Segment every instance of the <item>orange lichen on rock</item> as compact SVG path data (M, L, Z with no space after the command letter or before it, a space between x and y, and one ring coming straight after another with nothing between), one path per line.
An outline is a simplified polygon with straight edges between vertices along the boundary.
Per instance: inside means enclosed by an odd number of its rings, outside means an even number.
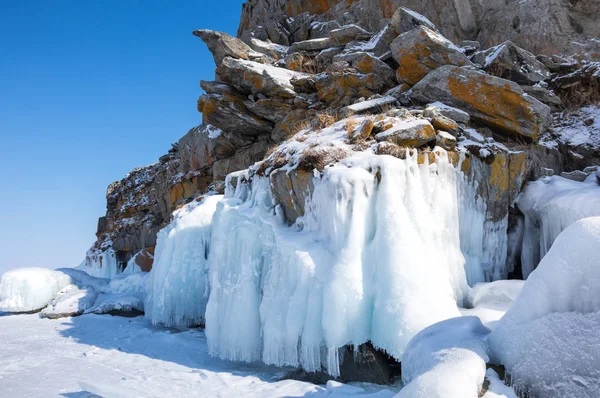
M480 119L484 118L486 122L498 128L521 133L522 130L520 120L530 120L534 119L528 103L519 92L515 91L508 82L504 86L499 88L497 85L491 84L492 77L481 73L467 80L459 76L449 76L448 81L448 87L452 96L471 105L485 116L479 116ZM537 134L529 137L537 141Z

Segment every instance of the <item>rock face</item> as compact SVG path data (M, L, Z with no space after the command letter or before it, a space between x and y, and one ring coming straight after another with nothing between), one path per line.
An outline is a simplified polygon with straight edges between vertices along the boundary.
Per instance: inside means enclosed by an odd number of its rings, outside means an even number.
M422 14L435 24L443 35L456 43L466 40L477 40L486 48L509 40L531 52L553 54L557 52L569 53L589 51L593 43L589 39L600 35L600 27L595 18L600 12L600 4L594 0L565 1L561 0L531 1L493 1L484 3L467 0L347 0L331 1L302 0L251 0L244 3L238 36L245 40L252 36L262 39L267 39L287 45L290 41L312 39L321 32L315 28L316 23L332 27L354 22L371 33L380 31L401 5ZM580 48L575 48L570 42L583 43Z
M100 267L115 263L119 272L128 264L147 272L152 268L158 231L168 223L175 209L210 192L223 192L227 175L230 188L257 176L268 178L278 217L301 229L307 201L315 188L314 180L325 168L356 152L415 159L415 166L437 162L443 154L473 184L470 194L481 212L485 230L500 246L498 258L485 259L490 271L484 278L509 277L497 273L508 264L517 272L519 265L503 247L520 217L512 205L524 184L545 174L576 170L599 163L597 145L583 145L570 135L571 127L586 128L599 138L596 107L580 108L577 120L552 120L550 106L555 110L588 104L598 99L599 63L539 55L545 40L551 40L556 49L576 37L585 48L585 37L599 32L586 14L599 11L591 0L528 2L490 1L486 5L470 0L249 0L244 6L238 38L210 30L195 31L212 53L217 66L215 81L201 81L203 92L196 103L204 123L191 129L157 163L135 170L107 189L107 212L98 222L97 241L88 253L86 263ZM342 378L390 384L394 365L379 351L366 344L354 355L342 355ZM469 40L458 47L453 41L477 38L485 50L477 53L480 43ZM551 12L536 21L533 13L546 8ZM244 176L230 173L250 168ZM555 27L542 23L554 17ZM565 175L581 179L580 172ZM523 44L522 37L532 39Z
M265 57L264 55L255 51L242 41L224 33L210 30L197 30L192 33L203 40L209 48L217 65L220 65L225 57L230 57L248 60L259 60Z
M107 214L99 219L96 235L98 239L87 253L86 263L101 266L101 254L108 250L114 250L118 271L122 271L133 257L136 265L145 272L151 270L158 231L168 223L174 210L210 189L222 189L222 179L230 172L244 168L262 158L270 145L267 140L257 141L253 138L245 139L236 134L226 133L211 125L202 125L190 130L167 155L161 157L160 161L152 165L134 170L123 179L110 185L107 190Z
M533 98L525 95L522 89L516 84L511 81L491 76L470 68L461 68L453 66L445 66L437 69L429 74L412 89L411 96L416 100L422 102L440 101L468 112L473 119L501 131L530 140L537 141L540 135L551 123L550 108Z

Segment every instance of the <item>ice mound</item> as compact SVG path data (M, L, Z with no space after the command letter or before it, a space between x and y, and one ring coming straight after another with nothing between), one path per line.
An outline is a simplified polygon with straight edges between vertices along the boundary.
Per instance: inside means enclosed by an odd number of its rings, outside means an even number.
M521 280L500 280L494 282L478 284L469 290L469 293L466 301L468 308L461 309L462 315L471 315L479 317L485 326L493 330L498 322L515 302L525 282Z
M132 316L143 315L144 309L144 298L138 295L127 293L114 293L112 294L100 293L94 303L92 307L85 311L85 313L104 314L116 314L124 316Z
M600 187L596 181L596 176L592 174L583 182L572 181L558 176L546 177L529 184L518 200L518 207L525 215L525 226L521 259L524 278L527 278L548 251L559 234L574 222L587 217L600 216Z
M61 290L55 298L50 302L48 306L41 311L41 316L45 318L55 319L64 317L81 315L86 310L90 308L94 303L98 295L94 289L88 287L88 288L79 289L76 285L69 285Z
M477 398L483 384L486 373L486 364L488 360L488 346L486 340L490 332L477 317L465 316L442 321L423 330L414 337L408 345L402 359L402 379L405 385L396 398Z
M167 326L180 326L185 327L203 324L206 305L209 291L208 282L208 258L211 241L211 233L212 217L217 207L217 203L222 199L222 195L215 195L207 197L200 202L193 202L173 213L173 219L169 225L159 232L153 267L150 273L148 284L148 295L146 299L146 316L155 324L161 324Z
M321 370L323 365L333 375L338 375L338 349L346 345L357 345L370 341L399 360L410 339L423 328L445 319L460 316L457 304L462 305L467 289L463 256L459 240L460 174L448 161L443 151L438 151L436 164L418 164L416 152L403 160L386 156L355 155L325 169L322 176L314 179L314 192L306 204L306 214L290 229L283 221L280 209L274 207L268 178L244 176L251 182L237 184L235 191L229 183L225 199L219 205L213 219L209 269L211 290L206 312L206 332L210 354L231 360L251 361L262 360L268 364L300 366L309 371Z
M506 366L516 391L535 397L600 397L600 288L600 217L591 217L574 223L561 233L539 265L526 282L515 304L500 321L490 338L490 343L495 359Z
M16 313L23 312L34 312L43 309L57 294L62 289L73 282L70 276L62 272L43 268L22 268L8 271L1 276L0 283L0 311Z

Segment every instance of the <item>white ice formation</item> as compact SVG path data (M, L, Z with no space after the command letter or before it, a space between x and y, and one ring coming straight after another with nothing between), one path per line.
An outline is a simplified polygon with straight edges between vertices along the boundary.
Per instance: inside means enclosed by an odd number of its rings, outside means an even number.
M72 280L69 276L62 272L43 268L21 268L19 269L9 270L2 275L0 281L0 311L9 312L27 312L38 311L46 307L55 296L64 288L68 285L72 284Z
M208 283L208 256L210 251L212 218L218 203L223 196L219 195L208 196L200 202L193 202L174 212L172 222L159 233L153 268L149 276L148 287L145 308L146 316L155 324L161 324L167 326L180 326L184 327L204 324L204 315L209 292Z
M600 299L600 217L582 219L568 227L558 237L535 271L531 273L514 305L501 320L489 339L496 361L502 363L510 375L516 391L537 397L597 397L600 389Z

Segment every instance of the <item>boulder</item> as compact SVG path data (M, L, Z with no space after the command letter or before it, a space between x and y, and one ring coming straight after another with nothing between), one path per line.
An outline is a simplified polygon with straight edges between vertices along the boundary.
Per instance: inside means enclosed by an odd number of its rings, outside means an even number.
M436 26L428 19L424 16L410 9L403 7L399 7L394 13L388 25L395 31L397 35L407 32L422 26L437 32Z
M456 134L458 133L458 124L453 120L443 115L439 114L434 116L431 120L431 124L433 125L436 130L441 130L449 132Z
M582 182L587 178L589 174L579 170L574 170L576 171L568 172L563 172L559 175L562 177L573 181Z
M367 42L351 42L346 45L346 52L367 52L372 54L377 57L381 57L385 54L390 51L390 45L398 35L395 29L388 25L386 25Z
M463 40L460 45L460 46L465 53L465 54L469 56L473 54L481 48L481 44L477 41L471 40Z
M346 128L348 136L350 143L356 143L365 140L369 138L374 128L374 124L373 119L367 118L358 123L354 122L351 118L347 121Z
M304 51L320 51L327 48L339 46L338 41L329 37L316 39L306 40L295 42L290 46L289 53Z
M315 93L317 90L315 77L311 75L307 75L305 76L293 77L290 81L295 91L299 93L304 93L308 94Z
M550 108L529 95L525 95L519 84L466 67L444 66L432 72L412 88L410 95L412 99L424 103L435 101L440 101L468 112L471 118L500 132L516 137L522 137L531 141L537 141L540 135L552 123Z
M536 58L533 54L517 46L509 41L506 42L482 52L477 53L470 59L474 62L482 66L485 71L493 75L517 82L522 85L532 85L550 78L550 72L546 66Z
M427 105L426 109L424 111L424 116L429 118L433 118L439 114L444 116L457 122L467 125L470 121L470 117L468 113L456 108L447 105L440 102L435 102Z
M436 139L436 135L435 130L431 124L426 120L422 119L412 119L399 122L387 130L376 135L375 139L379 142L383 141L390 142L399 146L412 147L418 148Z
M379 76L373 73L366 74L349 72L337 72L333 73L325 73L315 76L315 81L319 100L331 105L348 105L356 99L363 97L368 98L376 94L385 92L389 88L389 83Z
M395 106L397 102L396 98L389 96L385 96L371 100L363 101L345 107L341 109L339 113L341 117L346 117L357 114L368 113L380 113L385 107Z
M244 99L236 95L205 94L200 97L198 108L202 113L202 119L204 124L209 124L217 127L223 130L234 131L243 135L256 136L270 132L273 127L272 123L257 116L248 110L244 103Z
M364 52L357 52L355 53L346 53L335 56L332 61L334 62L345 62L349 64L349 66L364 74L374 73L386 81L388 81L390 85L396 85L394 70L384 62L368 53Z
M269 65L264 65L256 62L226 57L218 67L216 72L219 78L224 82L234 87L243 93L256 95L261 94L268 97L276 97L284 99L293 99L296 95L293 87L290 81L292 78L305 76L305 74Z
M451 65L462 66L471 64L469 60L459 48L438 33L424 26L420 26L399 36L392 42L391 47L392 55L399 65L397 72L397 76L400 82L405 82L412 85L416 84L422 79L431 71L443 65Z
M441 147L448 151L453 151L456 149L456 145L457 141L455 137L447 132L443 131L438 131L437 135L436 136L436 145Z
M338 46L345 45L350 42L356 40L369 40L373 35L367 31L354 23L349 25L345 25L337 29L335 29L329 32L329 38L333 40Z
M543 103L550 107L550 109L554 112L560 111L563 107L563 103L561 99L551 91L543 87L537 85L535 86L526 86L522 85L521 87L526 94L530 95L538 100Z
M299 72L303 72L305 69L305 64L308 64L310 61L309 57L307 57L305 52L295 52L289 54L284 57L283 61L285 65L285 68L294 71Z
M344 51L344 46L334 47L322 50L314 59L313 62L316 68L321 71L326 69L333 61L334 57Z
M192 33L204 41L213 55L214 60L217 66L220 65L224 58L227 57L237 58L247 60L261 60L265 58L265 55L254 50L242 41L225 33L204 29L202 30L196 30Z
M289 50L289 46L286 46L274 43L270 41L265 41L254 38L252 38L249 43L249 46L255 51L270 57L276 60L283 58L287 54Z

